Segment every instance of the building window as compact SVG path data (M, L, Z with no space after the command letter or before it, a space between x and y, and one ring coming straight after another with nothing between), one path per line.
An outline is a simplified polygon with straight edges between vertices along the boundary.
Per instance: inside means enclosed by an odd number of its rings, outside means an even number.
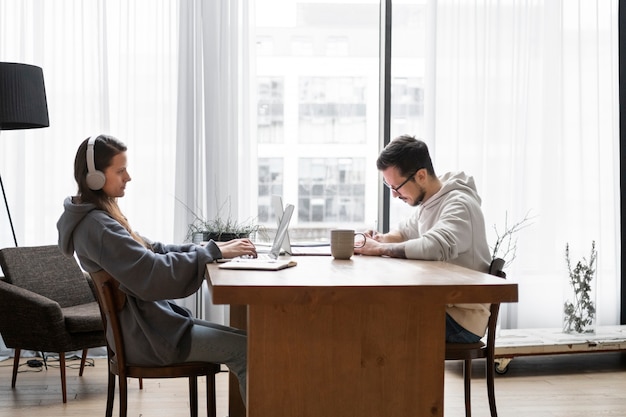
M363 223L365 215L364 209L365 175L365 158L300 158L299 163L298 190L298 223L328 223L345 225L351 223Z
M284 80L280 77L259 77L257 80L257 92L258 96L257 109L257 138L259 143L280 143L284 141Z
M258 219L259 223L268 223L274 219L274 214L271 208L271 195L283 195L284 169L283 158L258 158Z
M299 101L300 143L361 143L365 141L366 135L366 79L362 77L301 77L299 83Z
M391 125L392 137L407 133L412 134L424 131L424 97L423 82L422 78L412 77L396 77L392 79L391 88Z

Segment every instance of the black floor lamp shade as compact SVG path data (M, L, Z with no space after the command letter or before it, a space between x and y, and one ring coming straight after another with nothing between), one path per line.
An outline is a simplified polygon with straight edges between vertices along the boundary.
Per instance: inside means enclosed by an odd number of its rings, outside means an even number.
M41 67L18 63L0 62L0 130L16 130L49 127L49 120L43 74ZM15 245L18 246L17 240L1 175L0 177L0 185Z
M49 127L49 122L43 72L40 67L25 64L0 62L0 130L12 130Z

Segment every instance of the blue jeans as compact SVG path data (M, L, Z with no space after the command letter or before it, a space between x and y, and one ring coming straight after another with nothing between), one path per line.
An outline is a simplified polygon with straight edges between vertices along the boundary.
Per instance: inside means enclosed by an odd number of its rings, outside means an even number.
M194 325L191 329L191 348L188 356L186 362L201 361L205 361L224 364L237 376L243 401L246 403L247 356L247 337L245 331L205 321L194 319Z
M460 325L455 321L446 313L446 342L453 343L476 343L481 340L481 336L478 336L467 330Z

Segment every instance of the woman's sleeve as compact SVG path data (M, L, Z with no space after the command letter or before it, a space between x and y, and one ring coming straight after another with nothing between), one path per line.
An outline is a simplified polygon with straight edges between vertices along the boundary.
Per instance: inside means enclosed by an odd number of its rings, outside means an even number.
M167 299L182 298L193 294L203 283L206 264L221 256L219 248L213 243L204 247L197 245L185 245L186 251L167 251L166 245L162 245L157 252L152 251L135 240L118 222L110 219L102 229L96 245L97 250L90 256L94 261L118 280L121 285L121 289L139 299L151 301Z

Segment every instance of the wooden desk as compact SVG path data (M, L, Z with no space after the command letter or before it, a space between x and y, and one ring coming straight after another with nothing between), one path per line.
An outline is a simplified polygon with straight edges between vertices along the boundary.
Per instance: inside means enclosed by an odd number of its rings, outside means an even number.
M214 304L248 305L248 417L316 417L443 416L445 328L445 305L451 303L516 302L518 296L517 285L496 277L441 262L405 260L355 255L351 260L340 261L327 257L297 257L298 266L277 272L221 270L214 264L207 265L207 277Z

